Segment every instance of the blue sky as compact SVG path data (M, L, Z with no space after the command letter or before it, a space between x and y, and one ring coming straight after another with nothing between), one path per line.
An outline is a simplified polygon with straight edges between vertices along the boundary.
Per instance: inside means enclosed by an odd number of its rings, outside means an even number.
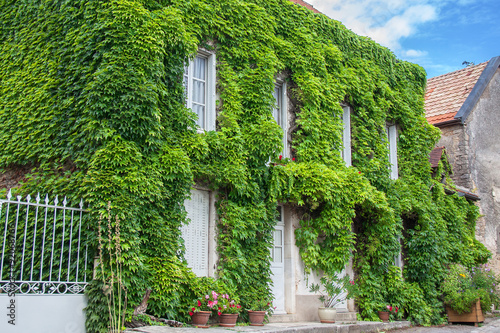
M392 50L398 58L419 64L427 71L428 77L433 77L464 68L463 62L468 61L477 64L487 61L496 56L500 56L500 0L305 0L316 8L330 17L340 21L348 28L360 35L367 36Z

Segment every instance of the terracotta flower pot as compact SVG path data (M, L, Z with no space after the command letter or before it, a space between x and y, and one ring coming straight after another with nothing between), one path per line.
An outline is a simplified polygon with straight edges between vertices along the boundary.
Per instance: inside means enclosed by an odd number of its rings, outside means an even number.
M255 311L249 310L248 312L249 316L250 326L261 326L265 325L263 323L266 313L266 311Z
M218 317L220 318L219 325L223 327L234 327L236 324L237 319L239 315L239 314L235 313L237 314L222 314Z
M384 322L388 322L389 320L389 312L385 311L378 311L378 315L380 319Z
M211 312L209 311L201 311L193 313L192 318L192 324L195 326L206 326L208 321L211 314Z

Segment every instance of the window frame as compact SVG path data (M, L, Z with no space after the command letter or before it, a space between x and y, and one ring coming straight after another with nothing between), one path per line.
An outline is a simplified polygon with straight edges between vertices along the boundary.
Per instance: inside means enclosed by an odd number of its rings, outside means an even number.
M278 94L279 100L276 100L276 95L273 91L273 95L275 103L272 107L272 115L275 120L281 128L283 132L282 140L283 146L283 150L280 154L285 158L289 156L288 151L288 140L287 136L288 130L288 109L287 92L287 85L285 81L278 81L275 83L274 90L278 89ZM279 121L273 116L277 106L279 110Z
M351 137L351 112L352 108L348 105L340 104L343 110L342 119L343 126L342 141L343 147L341 153L342 158L347 166L348 167L352 165L352 160Z
M386 124L386 130L388 149L388 155L390 174L390 178L394 180L398 179L398 171L397 148L397 138L398 134L397 129L397 124Z
M203 133L206 131L212 131L216 129L216 57L215 53L200 49L199 49L195 57L189 60L188 66L186 66L183 75L183 80L187 80L187 84L184 84L185 90L185 103L186 107L192 110L193 100L192 101L193 91L193 84L194 60L198 57L206 60L205 83L205 109L203 122L204 126L202 127L197 124L197 133Z
M403 269L404 264L403 262L402 253L401 236L398 236L398 240L399 248L398 254L394 257L394 266L398 267L401 269Z

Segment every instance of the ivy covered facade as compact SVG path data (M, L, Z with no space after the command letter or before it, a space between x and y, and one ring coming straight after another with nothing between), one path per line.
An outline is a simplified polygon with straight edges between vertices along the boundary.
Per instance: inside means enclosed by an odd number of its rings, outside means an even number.
M441 180L447 169L442 164L434 177L427 157L439 138L439 131L427 123L423 109L426 75L421 66L398 60L391 51L346 29L341 23L284 0L111 0L5 1L0 5L0 48L0 167L3 174L24 170L15 191L22 193L38 192L83 197L90 210L88 222L95 249L98 215L105 212L108 201L121 221L121 240L124 253L124 280L129 294L128 309L136 307L147 289L153 289L147 312L160 317L187 322L189 302L210 288L237 294L244 308L256 298L271 297L276 257L283 254L283 274L295 274L283 282L283 312L292 315L316 296L307 293L306 280L320 274L335 274L349 267L358 287L357 308L363 319L375 319L378 305L388 303L401 306L407 319L424 324L441 322L443 306L439 289L447 264L454 262L470 267L487 261L490 254L474 237L477 208L460 196L446 194ZM105 331L102 285L96 280L88 286L87 331ZM208 224L204 265L194 267L189 240L189 220ZM276 253L280 231L283 239L280 255ZM198 221L206 213L207 222Z

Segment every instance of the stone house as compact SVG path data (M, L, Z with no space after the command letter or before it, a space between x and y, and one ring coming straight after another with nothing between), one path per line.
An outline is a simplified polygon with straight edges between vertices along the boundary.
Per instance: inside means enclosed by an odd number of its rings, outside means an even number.
M445 147L453 170L452 178L458 189L465 193L470 192L481 199L478 203L483 216L478 222L476 228L476 236L493 254L492 262L498 272L500 269L500 141L500 134L498 130L500 123L500 55L486 62L432 78L428 79L425 101L426 117L429 122L441 130L441 138L437 145Z

